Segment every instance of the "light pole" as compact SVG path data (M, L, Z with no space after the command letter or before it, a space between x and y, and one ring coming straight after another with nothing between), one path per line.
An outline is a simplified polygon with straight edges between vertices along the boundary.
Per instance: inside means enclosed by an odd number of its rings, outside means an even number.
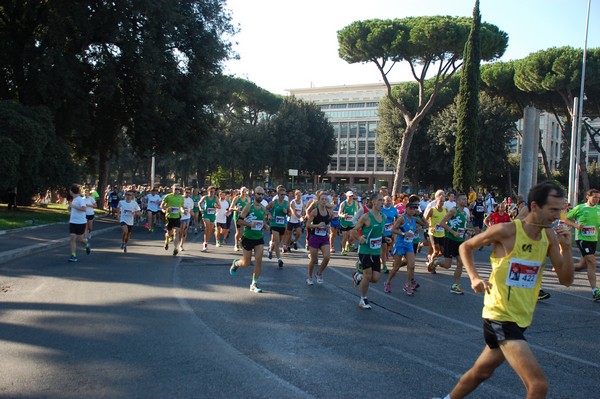
M584 41L581 79L579 101L574 103L574 109L571 145L571 157L569 179L569 195L568 199L572 206L577 205L578 177L579 177L578 168L579 167L580 139L581 123L583 111L584 88L586 68L587 48L587 43L591 0L588 0ZM573 148L573 143L575 143L575 148Z

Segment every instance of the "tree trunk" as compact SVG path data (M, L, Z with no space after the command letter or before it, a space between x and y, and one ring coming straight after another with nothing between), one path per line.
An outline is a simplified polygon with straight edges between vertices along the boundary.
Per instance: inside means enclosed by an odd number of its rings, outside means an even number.
M99 209L103 209L104 193L108 182L109 168L109 155L104 151L99 152L98 169L98 181L97 192L99 195L98 199L99 203L97 205Z
M416 130L416 126L409 124L406 128L402 136L402 140L401 145L398 152L398 158L392 191L392 195L399 194L402 190L402 183L403 181L407 163L409 150Z
M546 151L545 150L542 145L541 135L540 134L539 147L539 151L541 152L542 156L542 161L545 174L548 179L551 179L552 175L548 164Z

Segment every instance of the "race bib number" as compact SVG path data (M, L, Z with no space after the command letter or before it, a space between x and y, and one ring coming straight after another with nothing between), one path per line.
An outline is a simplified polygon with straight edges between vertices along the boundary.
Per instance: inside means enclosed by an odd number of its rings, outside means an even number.
M407 231L404 236L404 242L412 243L414 239L414 232L410 231Z
M509 272L506 281L506 285L511 287L526 288L534 288L536 284L539 273L541 269L541 262L526 260L515 258L511 258L509 266Z
M254 225L251 228L251 230L258 231L262 230L264 225L264 222L262 221L254 221Z
M179 214L180 210L180 208L176 207L170 207L169 210L171 214Z
M275 223L278 224L285 224L285 217L283 216L276 216L275 219Z
M581 231L581 235L584 237L591 237L595 236L596 232L596 227L594 226L584 226Z
M382 237L379 237L375 238L371 238L369 241L369 245L370 249L380 249L382 245Z
M466 230L465 228L457 228L456 230L458 234L459 239L460 238L464 238Z
M215 215L216 213L216 208L207 208L206 211L207 215Z
M387 232L391 232L392 224L393 223L386 223L384 226L384 231Z
M334 211L333 214L333 218L337 218L339 217L339 213L338 211Z
M477 206L476 207L476 212L480 213L484 212L484 206L480 205L479 205Z
M326 236L327 234L327 227L320 226L315 228L315 235L318 236Z
M352 222L353 220L353 215L346 215L344 219L346 220L344 221Z
M124 212L124 214L129 214L133 212L130 210L125 209Z
M444 228L439 224L436 224L434 228L434 232L437 233L442 233L444 232Z

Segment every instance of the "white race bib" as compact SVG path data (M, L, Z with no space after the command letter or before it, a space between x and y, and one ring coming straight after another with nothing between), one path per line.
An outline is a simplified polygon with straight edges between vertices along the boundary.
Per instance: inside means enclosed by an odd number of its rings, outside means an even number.
M404 237L404 242L411 243L414 241L414 232L410 231L406 231Z
M464 228L457 228L456 230L459 236L459 238L464 238L465 233L466 229Z
M477 206L476 207L476 212L480 213L484 212L484 207L483 205L479 205Z
M216 208L207 208L206 211L207 215L212 215L216 214Z
M316 236L326 236L327 234L327 226L324 227L320 226L318 227L316 227L314 232Z
M384 231L387 232L391 232L392 224L393 223L386 223L384 226Z
M514 258L510 258L509 269L506 281L506 285L511 287L526 288L534 288L536 284L539 273L541 269L542 263L533 261Z
M436 224L434 228L434 232L437 233L443 233L445 231L443 227L441 226L443 225L437 224Z
M262 221L254 221L255 225L251 227L251 230L258 231L262 230L263 228L264 222Z
M353 215L346 215L345 217L345 221L349 221L349 222L353 221Z
M369 241L369 245L370 249L380 249L382 245L382 237L379 237L375 238L371 238Z
M179 214L180 210L180 208L176 207L170 207L169 210L170 208L170 213L173 214Z
M283 216L276 216L275 219L275 223L278 224L285 224L285 217Z
M596 231L595 233L596 227L594 226L584 226L581 231L581 236L586 237L591 237L595 236Z

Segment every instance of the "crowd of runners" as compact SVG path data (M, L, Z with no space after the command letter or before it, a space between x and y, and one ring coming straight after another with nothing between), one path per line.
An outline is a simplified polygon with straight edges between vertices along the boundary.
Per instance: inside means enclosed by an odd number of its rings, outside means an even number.
M297 251L303 241L308 255L306 285L322 284L333 252L345 257L357 255L356 267L352 274L352 282L360 291L358 308L371 309L368 297L369 285L379 283L382 273L386 276L383 287L386 293L392 293L394 278L406 267L401 286L405 295L414 296L420 285L415 279L415 253L424 252L428 272L436 275L438 268L451 269L456 258L450 294L464 295L460 284L463 268L467 271L473 292L484 294L483 326L486 347L471 369L465 373L447 398L462 398L491 376L496 368L506 360L522 379L531 397L545 397L548 382L522 334L531 322L536 303L551 296L541 289L543 272L548 257L561 285L570 286L575 270L586 270L594 301L600 301L600 293L596 284L596 248L600 223L600 191L593 189L586 192L586 201L571 209L560 187L549 181L533 186L526 198L495 200L493 193L456 193L438 190L431 195L390 195L386 186L376 192L358 196L353 192L287 190L283 185L270 190L259 186L252 189L218 190L213 186L200 190L175 184L168 190L111 187L104 194L105 206L111 216L119 219L121 227L121 250L126 253L134 224L143 225L148 233L164 232L164 249L176 256L185 249L188 234L203 234L202 252L210 251L210 246L230 245L239 256L232 260L229 272L234 277L241 267L253 267L250 291L262 293L259 282L264 254L283 269L286 252ZM80 241L90 255L94 209L98 202L93 191L74 184L71 188L70 261L77 261L76 244ZM493 270L487 281L481 279L474 262L474 251L493 245L490 261ZM571 241L573 232L582 257L580 262L574 267ZM267 231L270 239L266 248L264 236ZM336 249L336 239L339 234L341 243Z

